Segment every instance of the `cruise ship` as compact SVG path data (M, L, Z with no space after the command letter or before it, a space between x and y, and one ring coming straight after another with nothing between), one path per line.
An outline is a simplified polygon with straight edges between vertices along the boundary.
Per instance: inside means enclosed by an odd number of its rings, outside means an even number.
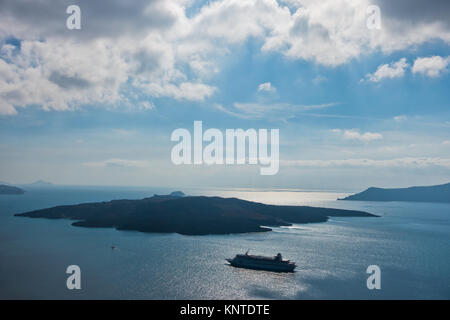
M236 267L252 269L273 271L278 272L293 272L296 266L295 262L288 260L283 259L280 253L275 256L271 257L252 255L248 254L248 250L245 254L238 254L232 259L226 259L230 264L232 266Z

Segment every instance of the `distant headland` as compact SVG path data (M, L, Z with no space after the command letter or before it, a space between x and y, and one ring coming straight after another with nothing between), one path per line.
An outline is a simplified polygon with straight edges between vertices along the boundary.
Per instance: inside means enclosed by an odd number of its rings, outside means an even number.
M1 184L0 187L0 195L15 195L24 194L25 191L24 190L14 186L12 186Z
M399 201L422 202L443 202L450 203L450 183L432 186L417 186L406 188L387 189L371 187L360 193L355 194L339 200L348 200L371 201Z
M376 217L376 215L360 211L324 208L301 206L285 206L269 205L232 198L197 196L186 196L181 192L169 195L158 195L140 200L113 200L108 202L88 203L76 205L67 205L17 214L19 216L35 218L64 219L78 220L71 225L83 227L114 228L121 230L131 230L144 232L175 233L187 235L224 234L271 231L270 226L289 226L293 223L302 223L325 222L331 216L348 217Z
M169 194L169 195L173 197L182 197L187 196L181 191L175 191Z

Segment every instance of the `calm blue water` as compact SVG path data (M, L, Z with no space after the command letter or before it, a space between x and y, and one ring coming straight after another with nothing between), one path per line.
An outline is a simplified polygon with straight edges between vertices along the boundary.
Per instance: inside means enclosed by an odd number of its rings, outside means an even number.
M0 298L31 298L156 299L314 299L318 298L343 299L350 298L373 299L385 298L450 299L450 204L403 203L397 202L381 203L334 201L345 194L328 192L233 190L183 190L192 195L200 194L230 196L268 203L309 205L362 210L381 215L381 218L334 218L326 223L302 225L276 229L272 232L216 236L184 236L176 234L148 234L110 229L91 229L71 227L71 221L22 218L11 216L15 213L62 204L119 199L138 199L158 193L163 194L174 190L140 188L57 188L44 189L34 188L19 196L0 196ZM227 265L224 259L249 249L252 253L271 255L281 251L286 258L296 261L298 268L292 275L232 268ZM72 264L80 265L82 275L82 289L69 291L66 287L66 267ZM366 268L374 263L381 268L381 290L368 290L366 286ZM112 251L112 244L118 248Z

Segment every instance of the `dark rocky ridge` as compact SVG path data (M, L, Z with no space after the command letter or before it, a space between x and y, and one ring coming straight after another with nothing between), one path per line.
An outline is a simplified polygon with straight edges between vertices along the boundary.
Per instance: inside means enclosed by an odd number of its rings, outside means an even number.
M108 202L90 203L61 206L18 214L15 215L36 218L63 219L78 220L72 225L84 227L111 227L121 230L132 230L144 232L177 233L187 235L223 234L270 231L272 229L263 226L288 226L294 223L326 222L330 216L353 217L375 217L375 215L360 211L345 210L300 206L283 206L269 205L232 198L211 197L199 196L175 197L170 195L162 196L156 196L139 200L113 200Z
M371 187L360 193L355 194L339 200L349 200L372 201L399 201L422 202L450 202L450 183L433 186L421 186L405 188L389 189L377 188Z

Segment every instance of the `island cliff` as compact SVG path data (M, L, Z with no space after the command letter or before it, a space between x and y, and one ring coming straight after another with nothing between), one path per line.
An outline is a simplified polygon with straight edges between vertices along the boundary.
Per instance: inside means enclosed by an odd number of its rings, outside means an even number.
M422 202L450 202L450 183L432 186L420 186L405 188L389 189L377 188L371 187L360 193L355 194L339 200L348 200L371 201L399 201Z
M132 230L144 232L176 233L188 235L222 234L271 231L267 226L288 226L294 223L326 222L330 216L351 217L374 217L375 215L360 211L297 206L281 206L269 205L231 198L196 196L189 196L183 197L167 195L154 196L140 200L113 200L108 202L90 203L61 206L17 214L19 216L35 218L64 219L78 220L72 225L83 227L110 227L122 230Z

